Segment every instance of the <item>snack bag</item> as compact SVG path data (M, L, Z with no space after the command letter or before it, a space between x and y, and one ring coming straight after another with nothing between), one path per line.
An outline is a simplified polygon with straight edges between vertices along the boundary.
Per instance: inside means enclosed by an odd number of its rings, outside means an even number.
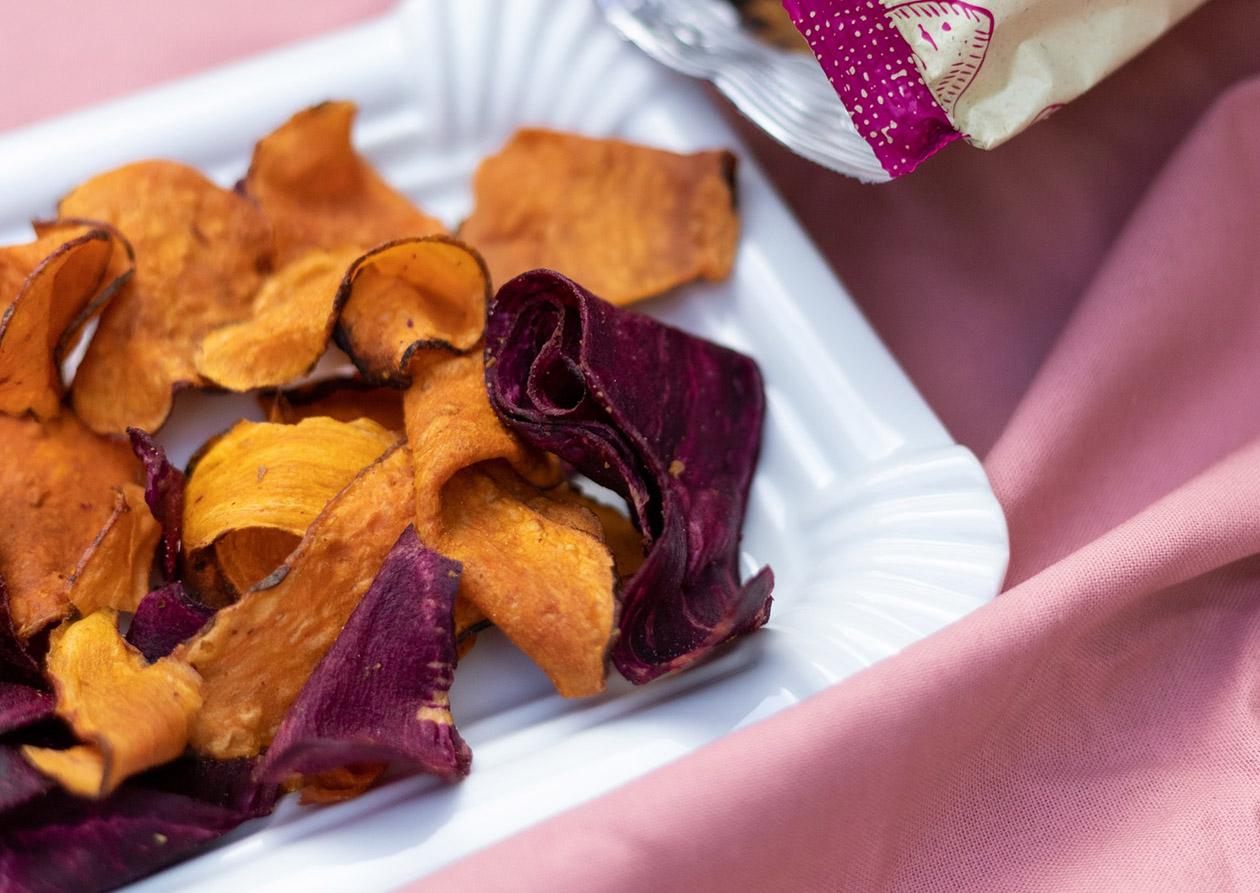
M1146 47L1205 0L900 0L782 0L852 117L853 123L891 176L905 174L948 142L961 137L979 148L993 148L1078 96Z

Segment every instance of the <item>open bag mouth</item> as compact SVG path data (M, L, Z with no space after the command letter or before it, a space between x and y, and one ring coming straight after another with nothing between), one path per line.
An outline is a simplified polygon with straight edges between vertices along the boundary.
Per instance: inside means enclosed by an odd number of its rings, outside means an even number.
M823 166L866 182L884 182L892 178L862 135L812 54L766 40L741 17L739 10L726 0L598 0L605 17L620 33L655 60L686 75L710 81L741 113L790 150Z

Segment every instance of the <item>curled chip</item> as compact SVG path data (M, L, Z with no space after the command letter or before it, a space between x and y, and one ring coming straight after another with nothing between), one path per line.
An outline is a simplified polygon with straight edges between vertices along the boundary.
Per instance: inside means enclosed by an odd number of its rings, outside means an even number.
M45 666L57 696L56 712L84 743L62 750L28 746L23 748L24 757L42 772L55 778L66 790L84 797L104 797L128 776L177 757L186 747L189 719L201 704L201 680L189 666L167 657L151 665L124 641L117 628L117 613L106 608L53 631Z
M426 368L423 375L404 394L404 415L408 443L417 457L416 492L425 494L418 505L417 530L424 541L440 526L440 489L458 470L493 458L506 460L525 478L540 487L552 487L563 481L563 471L553 457L530 447L512 433L495 414L486 392L482 357L478 353L451 358Z
M186 486L183 547L191 565L212 560L237 593L248 589L279 566L331 499L399 439L367 418L346 423L316 416L293 425L241 422L219 437L195 460ZM212 558L199 553L211 547L215 550Z
M249 317L253 297L272 258L271 230L260 210L248 199L215 185L194 169L173 162L149 161L126 166L90 179L61 200L58 210L63 217L99 219L115 225L135 248L136 272L105 309L71 387L75 410L93 431L122 434L130 425L154 433L170 412L173 390L201 383L193 358L205 335L214 328Z
M456 660L454 611L460 580L460 565L423 547L410 525L398 538L374 580L329 651L319 663L286 716L266 754L260 774L263 779L281 782L294 773L309 777L360 766L387 763L454 781L467 775L472 755L454 725L448 704ZM325 776L319 785L326 800L331 786Z
M614 304L627 304L698 278L718 280L730 274L739 233L733 193L734 155L722 150L683 156L654 148L543 130L521 129L500 152L484 161L474 179L475 208L458 233L485 257L496 287L519 273L542 267L554 269L576 279Z
M607 653L617 613L616 582L612 559L600 536L598 520L584 510L575 517L570 505L544 498L541 487L557 487L563 479L553 458L524 445L496 418L485 391L483 363L479 355L452 358L426 368L404 395L408 440L416 460L416 529L425 545L464 564L462 594L547 673L562 695L576 698L604 690Z
M595 482L625 497L650 549L642 565L625 586L619 638L612 656L620 672L633 682L643 683L700 659L725 642L759 628L769 617L773 579L767 567L741 586L739 579L739 535L760 444L765 398L759 369L750 358L633 312L613 307L562 275L541 270L519 276L500 289L487 321L487 386L495 408L524 441L557 454Z
M67 585L67 598L80 613L85 615L106 607L121 611L133 612L147 593L154 554L161 536L161 528L145 505L144 490L139 484L125 483L116 493L112 514L84 555Z
M9 594L9 608L17 634L23 641L42 628L65 617L69 609L66 585L115 511L116 491L126 484L138 484L143 477L140 464L126 443L103 438L87 429L73 414L67 413L43 422L0 415L0 566ZM150 557L137 556L147 572ZM131 569L115 568L130 580Z
M241 392L257 388L277 387L296 380L310 372L324 353L337 318L339 290L348 267L362 253L357 249L346 249L314 250L298 257L266 279L253 301L250 317L240 322L229 324L207 334L195 356L196 369L203 378L231 391Z
M0 320L0 412L16 415L29 411L44 419L59 414L64 388L61 376L61 361L77 339L83 327L130 276L133 268L130 246L111 227L64 223L40 226L38 238L32 243L0 249L0 305L8 304Z
M199 752L219 758L254 756L268 743L320 659L324 656L376 575L391 547L414 517L413 476L410 452L398 445L362 471L321 511L284 565L232 605L219 611L207 629L176 650L205 679L205 702L190 731L190 742Z
M358 378L334 378L286 389L266 392L259 395L259 403L269 422L291 424L305 418L324 416L342 421L350 421L361 418L370 418L389 431L403 431L403 393L394 388L378 386Z
M351 130L357 109L351 102L326 102L294 114L283 126L257 143L244 184L246 193L257 200L274 227L278 262L284 265L312 249L332 249L357 245L364 249L390 240L446 232L442 223L418 210L411 201L388 185L352 147Z
M339 301L342 307L334 336L364 376L377 383L405 387L411 382L410 364L418 351L433 350L459 354L468 353L481 341L490 289L489 275L480 256L463 244L442 235L391 242L372 250L354 263L346 278Z

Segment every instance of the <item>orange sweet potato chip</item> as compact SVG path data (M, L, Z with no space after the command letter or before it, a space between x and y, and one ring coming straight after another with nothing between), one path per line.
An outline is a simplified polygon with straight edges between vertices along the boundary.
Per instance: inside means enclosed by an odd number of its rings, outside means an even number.
M219 609L238 600L242 594L280 567L301 540L301 536L287 531L264 528L249 528L226 533L212 546L184 554L180 578L187 592L198 602Z
M22 753L36 768L58 780L67 790L84 797L105 797L129 776L177 757L186 747L189 719L201 705L201 679L188 665L165 657L151 665L118 633L116 612L105 609L57 629L52 634L45 668L56 690L58 715L67 722L83 743L65 750L26 746Z
M490 406L484 384L481 355L471 354L428 366L403 397L408 439L415 458L416 530L424 544L464 564L460 595L479 609L546 672L562 695L576 697L602 692L606 678L606 656L616 618L616 578L611 557L600 536L600 523L586 508L546 496L540 487L559 487L563 474L553 458L525 446L502 425Z
M196 369L203 378L226 389L238 392L287 384L309 373L324 353L337 318L337 296L347 270L360 253L358 249L315 250L299 257L268 277L253 300L251 316L242 322L230 324L208 333L195 356Z
M439 527L441 510L439 495L442 487L459 469L492 459L504 459L529 481L539 487L552 487L563 481L563 471L554 457L531 448L514 436L501 422L491 406L485 388L482 356L478 353L445 359L426 368L404 395L404 414L408 441L417 460L416 492L425 494L418 503L417 531L423 541Z
M311 777L300 777L301 793L300 803L304 805L340 802L359 796L371 787L388 768L386 764L376 763L361 763L350 766L333 769Z
M243 592L280 566L327 503L364 469L399 439L367 418L346 423L315 416L294 425L241 422L213 442L195 459L185 490L183 548L191 563L197 563L199 551L212 547L218 569L235 592Z
M442 223L418 210L410 200L390 187L354 149L350 133L357 109L351 102L326 102L297 113L280 128L257 143L244 184L247 193L258 201L275 229L278 263L285 264L310 250L358 246L364 249L390 240L446 232Z
M263 273L273 259L270 227L259 209L248 199L217 186L194 169L167 160L131 164L93 178L72 191L59 203L60 216L103 220L116 226L135 248L136 272L105 309L72 385L74 409L93 431L121 434L130 425L153 433L161 426L170 411L173 390L201 383L193 358L205 335L218 326L248 318Z
M587 502L589 508L600 521L604 539L613 556L618 577L624 580L638 571L645 559L643 536L633 525L626 514L614 508L587 498L578 493L579 497Z
M116 493L113 512L81 560L67 586L67 597L81 615L86 615L105 607L134 613L140 601L149 591L150 573L156 548L162 531L146 504L144 487L126 482Z
M355 262L343 284L342 306L334 337L365 377L377 383L404 387L411 382L410 363L418 351L435 350L458 354L472 350L481 339L490 292L489 276L480 255L461 243L442 235L391 242L372 250Z
M624 512L589 497L579 490L566 484L545 490L539 497L531 500L523 496L531 507L555 520L586 531L602 539L612 554L618 578L624 579L638 570L645 558L643 537Z
M723 150L684 155L613 140L600 140L551 131L528 129L519 131L499 153L483 161L474 179L475 208L457 234L484 255L496 288L519 273L542 267L560 271L611 303L624 304L649 297L696 278L719 280L730 274L739 233L733 193L734 156Z
M277 569L300 542L301 534L273 528L244 528L226 532L214 545L212 558L221 581L219 585L223 592L222 601L231 602Z
M462 659L474 646L478 632L491 624L479 607L461 594L456 599L454 611L454 629L456 637L456 659Z
M100 231L90 241L107 241L117 235L103 224L93 224L81 221L63 221L59 223L42 222L34 224L36 238L30 242L3 246L0 250L0 294L4 299L6 306L11 303L21 290L29 276L59 248L78 238L89 234L96 230ZM103 255L105 246L96 246L94 253ZM101 265L98 274L105 269Z
M388 430L401 432L404 428L403 413L403 393L394 388L377 386L358 378L337 378L324 380L283 390L268 391L259 395L259 404L270 422L293 424L304 418L324 416L343 421L350 421L360 418L370 418Z
M112 251L96 295L72 320L65 328L56 346L55 359L59 366L70 353L74 351L87 330L87 324L98 317L111 300L133 277L135 270L134 247L115 227L102 221L63 218L49 221L35 221L31 224L39 240L66 240L68 235L89 231L104 232L112 243Z
M585 697L605 689L608 650L613 639L617 618L616 579L611 555L600 537L552 518L535 503L522 501L512 491L527 484L505 463L493 462L466 468L456 473L441 490L441 525L430 543L438 552L464 563L460 594L477 605L502 632L545 671L562 697Z
M189 740L198 751L220 759L257 754L270 740L313 669L327 651L380 568L388 552L414 515L413 476L410 452L398 445L365 469L330 502L312 524L284 566L229 607L218 612L209 627L174 652L189 662L205 680L204 704L194 721Z
M84 557L115 512L116 490L126 484L139 484L143 479L143 470L127 443L104 438L88 430L72 413L44 421L0 415L0 565L0 572L7 585L15 629L24 640L50 623L64 618L69 610L66 594L67 582L84 563ZM135 514L147 513L140 502Z
M316 416L293 425L241 421L213 442L192 464L185 491L183 546L189 550L207 546L227 531L251 527L277 529L302 535L329 500L348 484L361 470L381 456L398 438L370 420L342 422Z
M85 324L132 273L130 246L110 227L68 223L42 226L34 243L0 249L0 304L9 304L0 319L0 412L16 415L28 410L45 419L59 413L65 388L61 376L61 361Z

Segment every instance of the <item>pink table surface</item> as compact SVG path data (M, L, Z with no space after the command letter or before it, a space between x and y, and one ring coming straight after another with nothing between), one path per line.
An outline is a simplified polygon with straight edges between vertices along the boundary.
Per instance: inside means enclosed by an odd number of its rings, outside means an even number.
M899 360L956 437L981 455L1010 521L1013 558L1007 591L988 607L835 688L587 806L558 817L448 869L414 890L1260 890L1260 195L1260 5L1254 0L1213 0L1135 61L1052 118L989 154L956 143L902 181L866 187L795 158L740 122L753 149ZM1 130L334 28L386 9L386 0L194 4L143 2L25 4L4 0Z

